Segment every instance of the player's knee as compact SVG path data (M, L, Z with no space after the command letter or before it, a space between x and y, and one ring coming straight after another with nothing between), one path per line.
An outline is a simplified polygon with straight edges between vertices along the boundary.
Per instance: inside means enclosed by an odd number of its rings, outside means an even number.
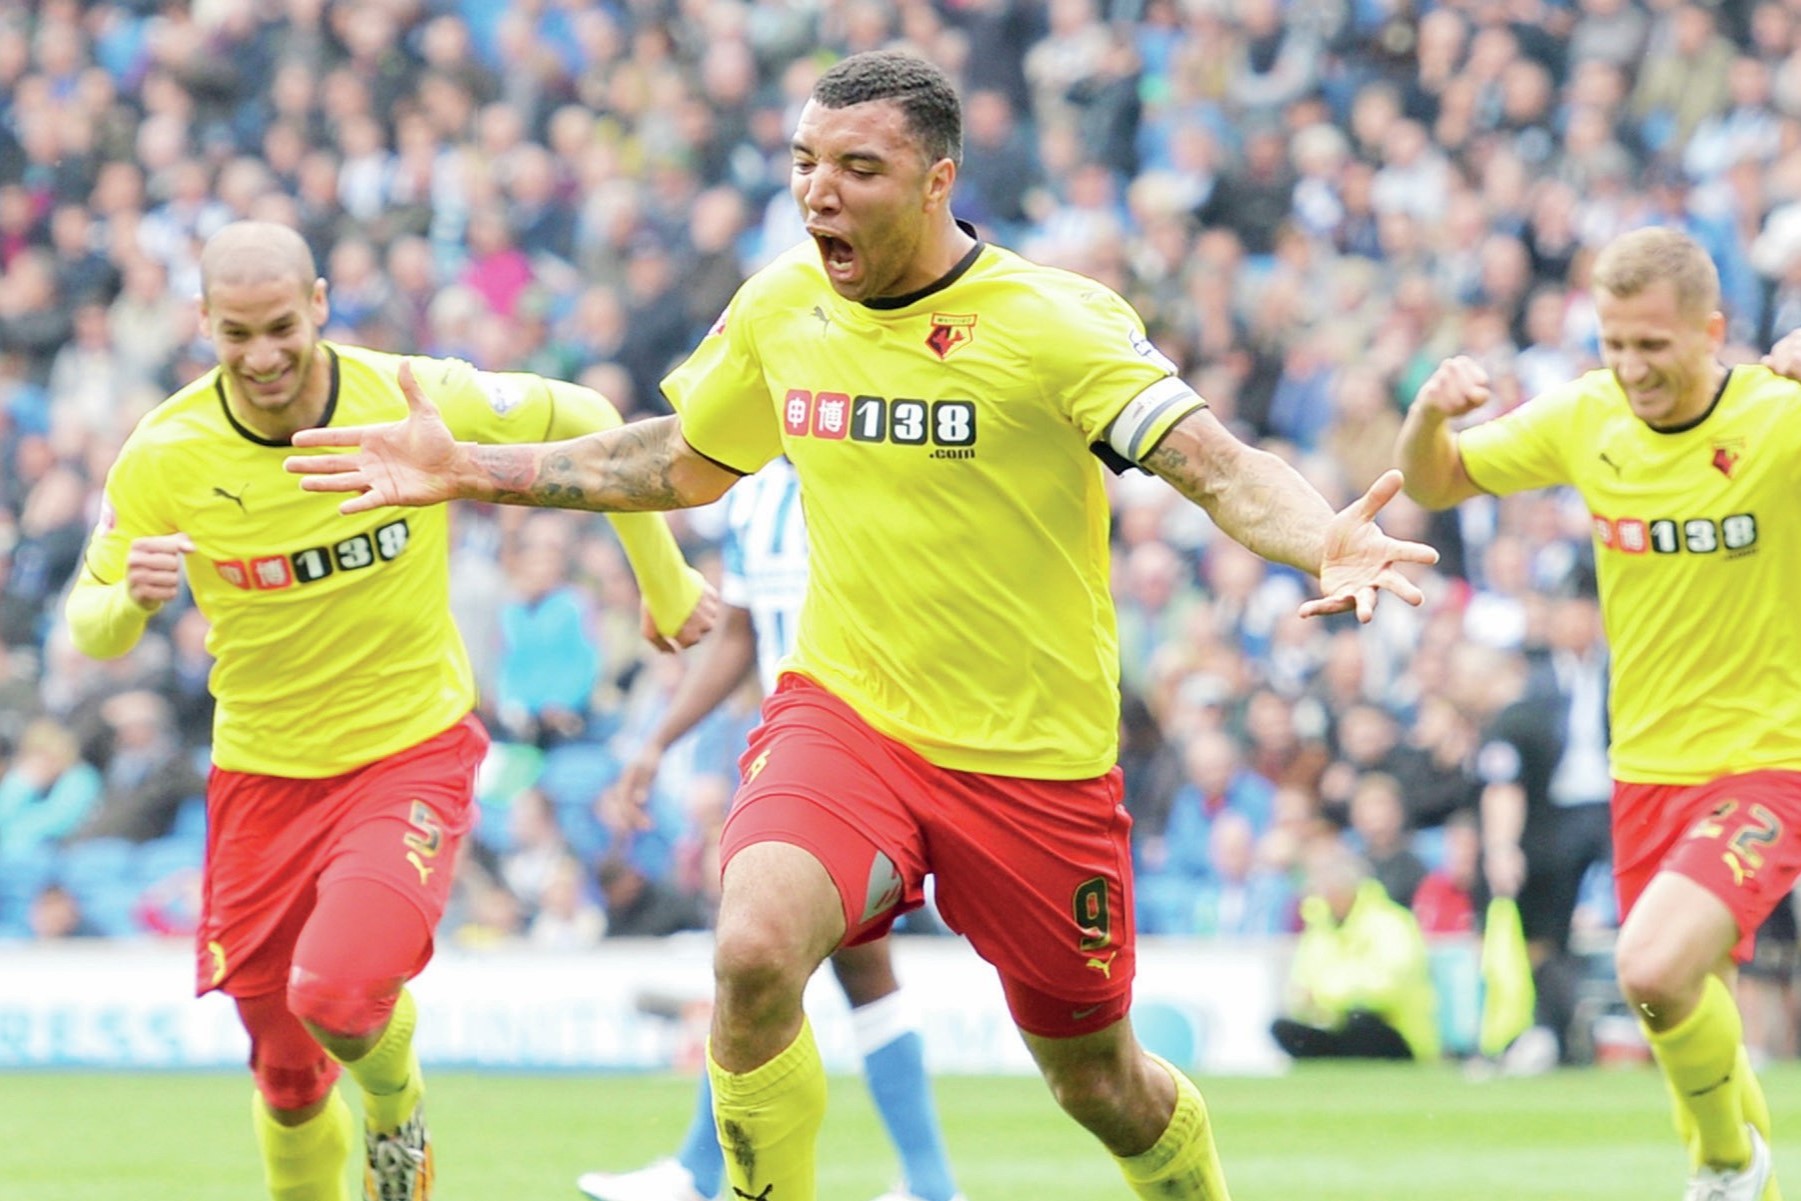
M325 1098L337 1077L339 1068L286 1008L285 998L278 993L238 1001L240 1016L251 1042L251 1070L258 1091L271 1111L288 1112L304 1110Z
M378 1035L392 1015L403 982L391 979L377 981L355 980L306 971L296 966L290 977L287 998L289 1009L337 1054L354 1058L354 1048Z
M715 974L720 983L740 988L768 989L805 971L800 966L801 950L797 942L778 923L740 922L720 928L716 940L714 963Z
M791 924L777 919L753 917L720 924L715 940L714 971L722 996L748 1000L755 998L773 998L799 994L818 963Z
M308 1110L326 1097L336 1079L336 1065L315 1042L308 1063L284 1065L265 1063L256 1065L253 1070L255 1086L270 1110L279 1114Z
M1621 993L1632 1007L1653 1012L1667 1012L1685 1007L1698 982L1690 979L1679 958L1666 952L1653 940L1622 940L1616 949L1615 970Z

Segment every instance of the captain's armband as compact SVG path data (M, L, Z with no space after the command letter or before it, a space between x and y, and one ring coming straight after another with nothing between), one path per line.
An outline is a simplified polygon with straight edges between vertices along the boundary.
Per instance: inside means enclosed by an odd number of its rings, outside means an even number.
M1205 406L1206 402L1182 378L1171 376L1160 380L1143 390L1124 407L1107 428L1106 443L1122 460L1135 465L1153 450L1163 434L1188 413Z

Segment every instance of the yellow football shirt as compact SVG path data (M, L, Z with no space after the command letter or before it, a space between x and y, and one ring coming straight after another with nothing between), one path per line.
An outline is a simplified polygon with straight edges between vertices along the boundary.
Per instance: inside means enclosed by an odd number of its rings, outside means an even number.
M476 691L466 652L448 608L448 508L386 509L346 517L337 512L342 496L304 492L281 466L291 447L260 438L234 421L214 369L149 413L129 437L107 478L103 516L87 550L84 586L107 586L123 580L129 544L138 537L184 532L198 547L185 564L195 602L211 623L208 647L216 659L210 684L216 699L213 760L224 769L296 778L336 775L407 748L449 727L475 706ZM459 439L518 443L544 439L556 421L555 386L537 376L485 374L458 360L413 359L415 375ZM324 423L343 426L393 421L407 413L396 376L401 357L327 343L333 386Z
M809 241L747 280L711 333L663 385L695 450L746 474L784 452L796 466L810 545L812 574L789 667L803 672L852 705L872 726L944 767L1032 778L1085 779L1110 769L1117 751L1117 636L1108 585L1108 516L1101 465L1089 449L1126 405L1155 385L1180 394L1146 429L1139 445L1147 449L1201 399L1165 383L1175 370L1145 339L1141 322L1122 299L1096 282L980 245L944 281L911 298L866 304L845 301L832 291Z
M1611 372L1594 371L1499 418L1461 432L1458 446L1472 482L1494 494L1568 483L1581 494L1591 513L1600 594L1612 658L1612 773L1628 782L1689 783L1756 769L1801 769L1801 626L1791 611L1801 587L1801 525L1790 518L1801 479L1801 387L1760 367L1734 367L1712 411L1680 431L1656 431L1634 416Z

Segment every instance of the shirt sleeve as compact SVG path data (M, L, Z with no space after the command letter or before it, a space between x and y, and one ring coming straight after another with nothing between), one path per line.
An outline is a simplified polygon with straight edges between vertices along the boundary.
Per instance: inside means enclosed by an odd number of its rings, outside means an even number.
M619 427L624 421L610 401L592 389L527 373L484 373L459 360L422 360L421 378L433 381L425 386L456 437L480 442L511 443L565 440ZM686 563L662 513L607 513L607 517L617 534L658 632L669 637L681 629L704 592L704 578Z
M1580 440L1575 436L1583 380L1548 391L1495 419L1460 431L1457 443L1466 474L1474 485L1496 496L1566 483L1571 479L1565 451Z
M463 360L414 358L411 363L422 388L438 408L447 426L458 439L485 443L512 444L557 440L574 434L557 432L562 404L552 381L530 373L482 372ZM590 393L612 416L611 422L573 431L584 433L620 423L617 414L596 394Z
M697 452L731 470L748 476L782 453L781 430L774 401L755 346L754 329L749 314L755 311L754 280L742 287L691 355L662 381L662 390L681 418L683 436Z
M139 476L144 452L128 443L110 469L104 488L100 514L85 551L83 563L65 608L71 639L78 650L92 658L117 658L131 649L141 636L151 613L130 599L126 584L126 560L133 540L177 532L167 517L153 505L154 488Z
M1116 421L1128 421L1131 427L1125 450L1114 440L1114 448L1134 463L1150 452L1175 423L1206 403L1181 380L1175 364L1150 341L1136 312L1117 294L1093 281L1080 280L1071 295L1053 297L1048 326L1034 353L1044 379L1055 383L1057 404L1090 443L1108 440Z

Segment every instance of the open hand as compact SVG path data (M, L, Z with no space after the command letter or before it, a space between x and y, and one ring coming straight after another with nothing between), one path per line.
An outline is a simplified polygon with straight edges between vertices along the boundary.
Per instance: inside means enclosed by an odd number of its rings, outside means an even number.
M417 383L409 360L401 362L397 378L409 410L405 421L355 427L320 427L296 432L291 443L298 448L361 448L347 453L291 456L284 461L285 470L303 476L299 486L306 491L355 493L339 506L344 515L386 506L425 506L452 499L463 453L440 415Z
M1320 575L1321 597L1300 606L1301 617L1320 616L1354 609L1360 622L1371 621L1379 590L1388 590L1413 606L1422 603L1423 593L1397 568L1400 563L1436 564L1439 552L1427 545L1391 538L1375 524L1374 517L1402 487L1403 479L1401 472L1392 469L1379 478L1363 496L1339 512L1326 527Z

